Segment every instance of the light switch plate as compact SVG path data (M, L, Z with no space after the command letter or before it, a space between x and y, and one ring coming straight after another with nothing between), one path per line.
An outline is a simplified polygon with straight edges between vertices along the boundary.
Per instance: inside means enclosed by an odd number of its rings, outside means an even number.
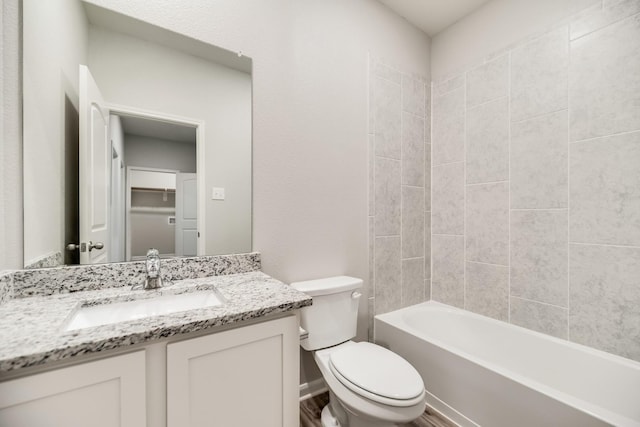
M213 187L212 192L212 200L224 200L225 198L225 189L220 187Z

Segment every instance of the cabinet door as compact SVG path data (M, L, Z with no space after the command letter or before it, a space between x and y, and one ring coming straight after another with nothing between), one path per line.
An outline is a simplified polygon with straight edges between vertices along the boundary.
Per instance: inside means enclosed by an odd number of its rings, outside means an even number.
M294 315L283 318L176 343L167 345L167 381L168 427L203 426L228 427L297 427L299 422L298 390L299 386L299 340L297 319Z
M146 425L145 372L145 354L143 350L133 353L60 369L0 383L0 426L25 427L87 427L137 427Z

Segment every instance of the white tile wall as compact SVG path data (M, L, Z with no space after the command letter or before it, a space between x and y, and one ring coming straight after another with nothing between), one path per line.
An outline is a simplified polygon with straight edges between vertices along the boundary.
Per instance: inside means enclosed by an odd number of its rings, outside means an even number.
M576 141L640 129L640 42L640 13L585 35L571 42L570 83L571 97L570 132L572 141Z
M430 280L433 299L554 336L567 339L640 361L640 146L640 2L636 0L605 0L553 28L491 56L449 79L432 85L433 102L432 123L432 224L425 215L425 233L431 232L431 248L425 240L425 257L432 257L432 265L425 261L425 283Z
M640 131L570 144L570 180L572 184L570 190L570 217L572 242L581 242L640 246Z
M440 165L433 165L432 174L432 204L433 208L432 219L432 233L437 234L460 235L464 234L464 162L457 162Z
M469 185L466 190L466 213L465 217L466 227L466 260L506 266L509 264L509 190L507 182Z
M509 101L507 97L502 97L495 100L467 109L466 126L466 184L505 181L509 179Z
M510 264L511 276L511 295L567 308L567 287L568 273L567 259L568 255L567 224L567 210L525 210L511 212L511 260Z
M370 280L369 299L370 329L373 325L372 316L424 301L430 297L430 271L431 147L431 91L426 78L402 72L395 67L374 58L370 60L369 77L369 245Z
M571 308L569 314L569 323L572 341L595 347L640 361L640 311L637 306L640 299L640 247L630 247L572 244L570 248L571 284L570 288Z
M511 104L511 120L516 121L567 108L568 99L567 94L569 47L568 26L563 27L552 31L511 51L511 88L510 92Z
M433 100L432 127L433 140L439 142L433 146L433 165L436 166L448 163L464 161L464 123L465 89L463 85L457 88L442 94L438 94L438 90L434 90Z
M568 113L566 109L531 119L512 123L511 130L510 160L511 164L511 207L519 209L534 209L567 208L568 204L567 194L568 190L568 146L567 142L568 134Z
M464 308L465 301L464 296L464 236L438 235L434 234L432 237L432 282L431 295L433 299L457 307Z
M466 279L465 292L465 309L500 320L507 321L509 316L509 274L508 267L504 266L486 264L471 262L466 262L466 268L465 275Z

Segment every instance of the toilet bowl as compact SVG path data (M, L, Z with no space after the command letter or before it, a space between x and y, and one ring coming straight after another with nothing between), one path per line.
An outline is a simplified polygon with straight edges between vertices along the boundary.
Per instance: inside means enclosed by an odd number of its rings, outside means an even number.
M364 426L392 426L413 421L425 411L425 392L422 379L412 366L399 356L384 348L370 343L349 341L334 347L313 352L314 358L333 396L341 406L337 409L329 404L323 411L324 418L334 418L339 422L326 425L355 427ZM385 365L373 367L379 361L384 361ZM353 360L343 360L345 354ZM359 359L361 364L356 369L355 364ZM331 363L337 359L338 363ZM361 359L362 355L367 359Z
M417 371L403 358L387 349L372 343L350 341L355 335L359 294L358 290L362 285L362 280L344 276L294 283L293 287L313 297L313 305L301 310L301 326L310 334L300 343L305 350L312 351L316 362L330 391L330 403L322 410L322 425L326 427L389 427L413 421L423 413L425 408L425 391L422 379Z

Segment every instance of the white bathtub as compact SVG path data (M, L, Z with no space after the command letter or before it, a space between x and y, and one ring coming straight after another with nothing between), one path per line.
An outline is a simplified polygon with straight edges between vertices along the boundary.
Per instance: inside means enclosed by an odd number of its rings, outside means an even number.
M376 342L391 349L411 362L422 375L428 394L428 404L462 426L512 427L569 426L581 427L614 425L640 427L640 363L431 301L375 317L375 334Z

